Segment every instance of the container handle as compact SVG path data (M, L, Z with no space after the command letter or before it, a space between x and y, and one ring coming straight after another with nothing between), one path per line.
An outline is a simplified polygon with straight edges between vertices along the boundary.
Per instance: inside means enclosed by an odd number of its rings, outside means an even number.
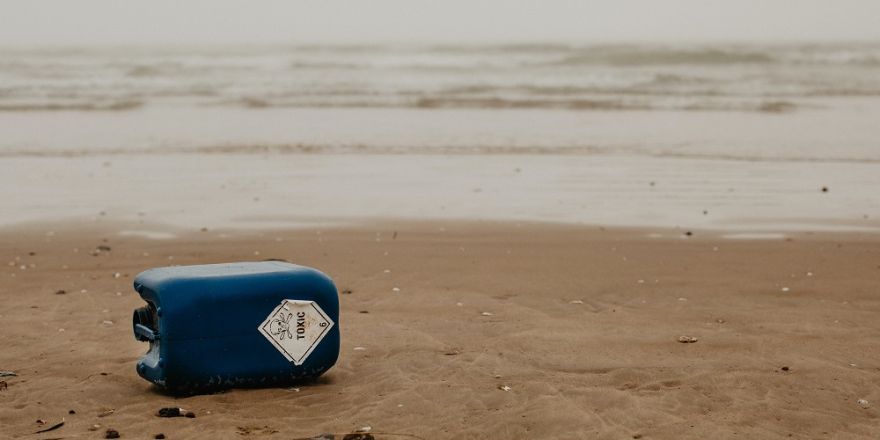
M158 334L148 327L142 324L134 324L134 332L138 340L156 341L159 337Z

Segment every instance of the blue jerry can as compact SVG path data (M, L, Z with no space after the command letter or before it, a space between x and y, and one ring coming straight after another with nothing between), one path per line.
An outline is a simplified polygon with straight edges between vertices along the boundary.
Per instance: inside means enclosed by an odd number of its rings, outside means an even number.
M143 272L134 279L134 288L148 304L134 311L133 324L136 339L150 342L149 349L136 365L139 376L173 393L197 393L235 387L286 386L300 379L315 378L331 368L338 358L340 343L338 324L339 305L337 291L331 279L316 269L274 261L155 268Z

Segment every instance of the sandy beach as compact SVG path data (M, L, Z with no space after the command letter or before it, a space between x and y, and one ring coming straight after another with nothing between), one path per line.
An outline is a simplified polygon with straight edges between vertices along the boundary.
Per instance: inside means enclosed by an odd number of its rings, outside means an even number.
M248 230L165 228L169 235L149 238L120 233L112 224L70 225L47 223L3 228L0 334L4 335L0 369L17 372L0 391L2 436L10 438L97 438L109 427L129 438L147 438L162 432L169 438L303 438L327 432L341 434L369 425L378 438L804 438L873 439L880 423L880 365L877 287L880 277L877 235L792 233L784 240L729 240L717 234L664 229L620 229L507 222L387 221L347 227ZM131 287L132 276L152 266L269 259L306 263L334 276L341 293L342 350L339 363L320 380L290 389L255 389L176 399L162 394L137 376L133 365L146 348L131 337L131 311L142 303ZM158 419L157 409L177 405L196 412L196 418ZM35 436L34 432L64 419L64 427ZM693 343L678 342L682 335L698 339Z
M880 44L872 42L655 43L493 43L417 44L408 37L389 44L292 43L140 45L109 37L74 47L72 40L0 48L0 439L93 439L115 429L123 438L300 439L331 433L335 439L368 426L374 439L877 439L880 435L880 128ZM137 375L135 366L148 347L132 335L132 311L145 304L131 286L139 272L159 266L279 259L316 268L333 278L339 290L341 349L338 363L319 379L289 388L240 389L185 398L168 396ZM125 6L69 11L85 22ZM162 407L183 407L196 418L157 418ZM557 15L577 18L577 30L589 13ZM786 24L800 8L783 8ZM190 7L178 1L167 14ZM249 4L235 19L258 9Z

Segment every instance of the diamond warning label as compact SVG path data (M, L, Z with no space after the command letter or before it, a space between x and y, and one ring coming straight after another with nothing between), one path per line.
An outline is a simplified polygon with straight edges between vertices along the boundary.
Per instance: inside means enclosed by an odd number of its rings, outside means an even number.
M332 327L334 323L314 301L287 300L281 302L258 327L259 331L272 343L279 352L296 365L302 365Z

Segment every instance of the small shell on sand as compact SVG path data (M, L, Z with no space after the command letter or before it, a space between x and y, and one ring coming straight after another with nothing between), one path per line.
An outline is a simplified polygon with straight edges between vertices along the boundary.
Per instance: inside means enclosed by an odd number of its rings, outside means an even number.
M490 312L481 312L481 316L493 316L494 314Z
M857 402L859 406L863 408L867 408L870 406L869 402L865 399L858 399Z
M698 341L698 338L696 337L683 335L678 338L678 342L683 343L694 343Z
M500 390L507 392L507 391L511 391L512 388L506 385L499 385L498 388Z

